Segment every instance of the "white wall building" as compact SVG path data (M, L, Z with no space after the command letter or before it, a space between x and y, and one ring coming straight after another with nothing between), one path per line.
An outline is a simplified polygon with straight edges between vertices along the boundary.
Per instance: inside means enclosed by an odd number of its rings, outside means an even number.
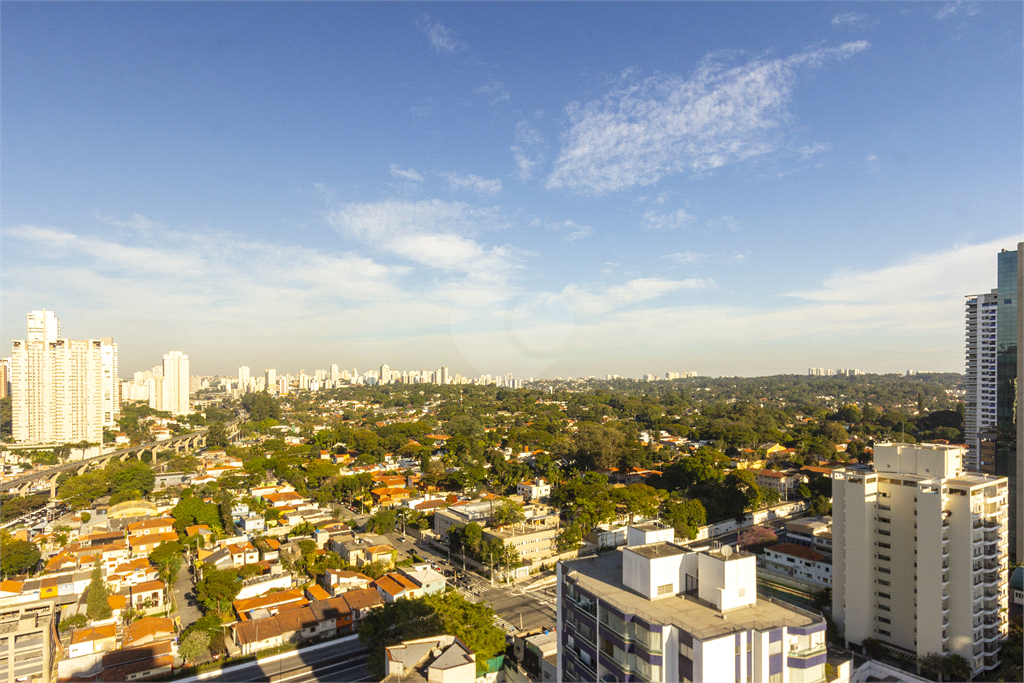
M104 418L103 391L104 387L103 340L68 340L59 337L59 322L53 311L33 311L28 316L28 339L13 341L11 362L12 406L12 430L14 440L19 443L52 444L85 441L101 444Z
M680 681L685 682L749 681L753 683L798 683L824 681L826 654L824 618L780 603L757 600L755 556L729 548L696 550L675 546L670 529L651 524L628 529L629 544L625 549L558 564L558 681L644 680L654 682Z
M968 449L964 464L971 470L994 472L994 451L990 467L981 467L981 434L996 431L997 395L997 359L996 355L998 310L998 290L993 289L990 293L968 296L965 304L966 312L965 412L964 419L965 438Z
M839 469L833 472L833 617L844 630L847 641L857 644L870 637L919 656L932 653L961 655L970 662L975 673L999 666L999 644L1007 635L1008 571L1007 478L965 472L962 466L963 446L875 444L873 469Z
M169 412L174 415L184 415L191 412L189 402L189 360L188 356L179 351L172 351L164 355L163 360L162 405L161 409Z

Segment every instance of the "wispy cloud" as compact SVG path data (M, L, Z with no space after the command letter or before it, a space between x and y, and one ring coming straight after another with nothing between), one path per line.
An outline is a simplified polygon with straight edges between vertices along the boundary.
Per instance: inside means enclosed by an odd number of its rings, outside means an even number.
M659 213L655 211L647 211L643 217L644 226L650 229L665 230L674 230L686 226L694 221L695 217L689 214L683 209L665 214Z
M817 142L812 144L800 147L797 151L801 159L807 160L828 149L829 145L825 143Z
M392 176L402 179L414 182L423 182L423 176L412 168L404 169L393 163L390 167L390 172Z
M543 160L544 156L540 148L544 143L540 131L533 127L529 121L524 120L517 123L516 128L516 143L511 148L517 167L516 175L521 179L529 179L532 175L534 170Z
M739 231L740 223L733 215L724 215L719 218L708 220L706 225L710 228L720 230L727 230L733 232Z
M936 12L934 16L936 19L943 20L953 17L972 17L980 13L981 9L979 5L975 3L965 2L951 2L946 4Z
M574 310L583 315L600 315L621 308L656 299L681 290L703 289L714 286L713 280L692 278L683 280L674 280L656 277L633 279L622 284L605 287L596 290L575 285L568 286L560 293L572 302Z
M707 257L706 254L695 252L678 252L664 256L665 258L677 261L681 263L695 263Z
M464 189L471 189L482 195L494 195L498 193L502 190L502 184L500 179L486 179L480 176L472 174L463 176L453 172L444 172L439 174L446 179L452 188L457 190Z
M845 59L868 49L868 41L856 41L833 48L813 48L783 59L758 59L730 68L720 59L709 57L688 78L659 74L637 81L630 73L624 74L620 85L601 98L585 104L571 103L565 110L571 126L563 133L561 149L546 183L548 188L563 188L586 194L598 194L653 184L665 175L689 171L697 173L773 152L779 146L774 136L791 117L787 108L799 69L823 66L828 61Z
M126 220L117 219L113 217L102 215L98 212L95 213L96 218L104 223L118 227L129 228L143 233L147 233L164 228L160 222L151 220L137 213L130 218Z
M862 24L867 20L868 16L852 11L835 15L830 22L836 26L854 26Z
M519 253L510 246L486 247L474 239L474 234L504 226L504 221L496 208L479 208L460 202L447 202L436 200L413 202L386 200L381 202L349 203L328 214L328 222L342 233L353 236L382 250L434 269L463 274L481 282L504 283L519 264Z
M464 50L468 47L465 43L459 40L453 30L445 26L439 21L425 14L420 17L417 25L426 35L435 51L451 54Z
M486 96L491 105L495 105L501 102L510 100L510 95L504 83L498 80L492 78L488 84L478 87L473 91L477 94Z

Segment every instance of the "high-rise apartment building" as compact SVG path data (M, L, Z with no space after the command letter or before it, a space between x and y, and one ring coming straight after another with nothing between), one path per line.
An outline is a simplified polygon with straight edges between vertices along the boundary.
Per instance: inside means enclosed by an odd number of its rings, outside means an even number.
M97 444L102 442L104 415L104 369L102 340L68 340L59 337L59 322L53 311L33 311L28 316L28 339L13 341L11 364L12 402L12 430L14 440L19 443L56 444L85 441Z
M11 374L10 370L11 366L10 359L4 358L6 359L0 359L0 399L9 397L9 386Z
M1024 435L1019 433L1024 427L1024 422L1016 419L1018 400L1018 367L1024 365L1019 357L1024 348L1018 341L1024 334L1021 328L1024 318L1018 293L1024 286L1021 268L1024 264L1024 243L1020 243L1016 250L1003 250L998 255L998 273L997 292L998 296L997 331L997 382L996 397L997 409L995 475L1007 477L1009 482L1010 548L1011 557L1018 561L1024 559L1024 512L1020 509L1024 500L1024 480L1019 476L1024 465L1020 448L1024 443Z
M189 360L188 356L179 351L171 351L163 356L162 409L174 415L184 415L191 412L189 402Z
M240 391L244 393L249 391L250 379L250 368L247 366L240 366L238 369L238 387Z
M272 369L265 369L265 385L268 393L276 393L278 389L277 382L276 369L270 368Z
M109 337L105 337L101 340L102 386L102 423L104 427L114 427L120 418L120 383L118 375L118 355L117 344Z
M382 384L386 384L390 383L391 379L391 374L390 367L383 363L380 367L379 382Z
M757 599L756 556L728 547L692 550L674 544L673 529L653 523L628 527L626 548L583 559L558 563L557 576L558 681L615 681L686 682L749 681L753 683L781 683L785 681L824 681L826 657L826 621L819 615L776 602Z
M932 444L875 444L873 468L841 469L833 471L833 619L844 629L847 642L860 643L869 637L916 656L956 654L970 662L975 674L998 667L1000 642L1007 635L1008 533L1007 515L1008 479L965 471L962 462L964 447Z
M998 290L994 289L990 293L968 296L966 303L966 334L965 385L966 389L964 422L967 451L965 464L970 470L995 473L995 450L993 446L997 424L997 346Z

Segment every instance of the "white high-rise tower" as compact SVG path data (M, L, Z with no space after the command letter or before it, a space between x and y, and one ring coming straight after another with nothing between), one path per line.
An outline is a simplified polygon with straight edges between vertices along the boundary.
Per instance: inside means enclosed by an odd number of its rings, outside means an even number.
M189 360L188 356L179 351L171 351L163 356L163 366L162 409L174 415L184 415L190 413L189 398Z
M86 441L97 445L101 443L104 418L104 366L101 340L68 340L59 337L59 322L54 312L42 310L28 313L27 340L13 340L11 364L12 404L12 430L14 440L19 443L56 444Z
M964 418L965 438L968 449L964 465L972 470L995 473L995 432L997 428L997 346L998 290L993 289L990 293L968 296L966 303L966 361L965 366L966 408Z

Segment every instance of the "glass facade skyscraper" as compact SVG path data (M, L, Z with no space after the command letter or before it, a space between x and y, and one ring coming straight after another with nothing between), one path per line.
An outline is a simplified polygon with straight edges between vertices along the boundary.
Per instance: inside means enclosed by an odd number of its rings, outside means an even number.
M1011 556L1018 561L1023 558L1019 545L1022 540L1020 531L1021 519L1018 473L1019 469L1017 422L1018 336L1021 319L1018 292L1020 261L1019 253L1024 247L1024 242L1015 250L1003 250L998 255L998 283L997 356L997 427L996 476L1007 476L1009 483L1009 547Z

